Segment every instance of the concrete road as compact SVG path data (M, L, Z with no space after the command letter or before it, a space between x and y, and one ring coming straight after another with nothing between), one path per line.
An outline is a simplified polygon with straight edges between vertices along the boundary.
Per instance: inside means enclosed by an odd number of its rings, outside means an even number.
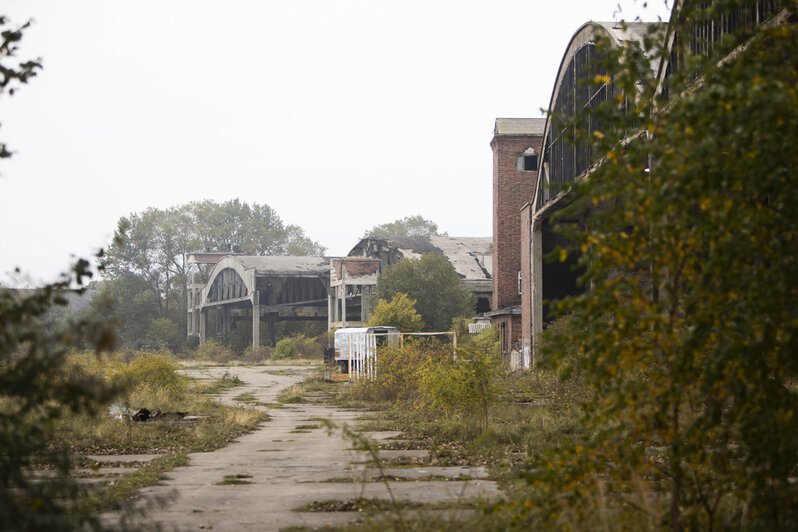
M358 413L320 405L296 404L270 410L271 421L263 424L260 429L217 451L190 455L190 465L171 472L163 484L141 490L140 508L163 498L173 497L172 501L159 509L150 511L136 522L147 527L160 526L168 530L276 530L288 526L318 526L351 522L359 517L358 512L294 512L297 506L314 501L351 499L359 496L389 498L388 488L382 482L340 482L341 479L373 478L373 472L364 471L365 456L350 449L352 444L337 434L330 436L317 419L329 419L338 424L354 424ZM282 389L302 380L312 368L302 367L203 368L189 373L195 376L219 377L226 371L237 374L247 385L228 390L220 399L224 402L241 393L251 393L262 403L274 402ZM465 481L437 481L390 482L389 486L397 499L423 502L452 501L464 498L501 497L495 483L480 479ZM225 477L238 475L243 484L220 485Z

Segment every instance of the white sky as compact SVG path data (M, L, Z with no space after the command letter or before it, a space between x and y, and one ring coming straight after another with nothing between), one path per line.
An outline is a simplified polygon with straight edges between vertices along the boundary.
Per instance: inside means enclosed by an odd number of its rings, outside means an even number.
M119 217L151 207L164 208L206 198L222 202L231 198L271 205L286 223L298 224L331 255L345 255L369 227L417 213L434 221L452 236L491 236L492 156L489 145L496 117L536 117L548 104L559 63L572 34L586 21L668 17L664 0L653 0L646 10L640 0L609 1L601 0L450 1L312 0L274 1L142 0L127 2L108 0L2 0L0 11L17 23L35 19L22 43L19 59L42 57L45 69L12 97L0 95L0 137L16 154L0 164L0 282L13 283L6 275L19 266L34 281L51 281L69 265L72 255L87 256L109 243Z

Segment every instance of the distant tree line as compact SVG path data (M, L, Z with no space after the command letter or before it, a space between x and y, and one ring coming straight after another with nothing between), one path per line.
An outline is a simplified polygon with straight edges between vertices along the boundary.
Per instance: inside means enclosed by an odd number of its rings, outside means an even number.
M133 213L119 219L114 242L107 251L103 261L105 276L93 306L96 312L112 313L118 323L118 333L121 344L133 347L160 347L179 348L185 336L187 286L189 282L188 254L199 251L216 251L257 255L322 255L326 249L305 235L301 227L285 223L272 208L264 204L250 204L236 199L220 203L209 200L194 202L165 209L150 208L140 213Z

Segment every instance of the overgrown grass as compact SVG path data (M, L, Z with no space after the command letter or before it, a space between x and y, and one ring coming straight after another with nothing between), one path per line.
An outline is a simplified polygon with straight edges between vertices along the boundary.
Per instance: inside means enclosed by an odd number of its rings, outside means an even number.
M409 357L399 357L381 366L382 372L374 382L335 383L316 377L307 380L284 397L283 401L300 397L310 401L320 398L339 407L367 411L360 419L357 430L363 432L397 430L402 432L401 441L383 440L376 444L379 449L425 449L431 451L428 456L412 457L378 458L380 467L457 466L485 466L510 499L508 506L485 506L483 511L468 515L467 522L455 527L459 530L484 530L508 528L510 521L528 499L531 488L527 480L528 465L533 457L569 439L578 439L583 431L580 402L586 393L575 380L562 380L554 368L512 374L484 367L486 360L479 357L451 359L451 351L444 353L433 351L437 359L415 346ZM373 515L379 514L380 525L359 524L354 528L368 530L432 530L453 529L451 523L425 517L409 517L397 520L389 512L393 507L366 499L357 501L331 501L318 504L339 505ZM470 391L455 381L462 376L471 379L478 386L483 379L490 380L491 394L466 396ZM460 398L478 405L482 411L455 405ZM410 480L397 475L376 479L386 481ZM440 370L433 368L442 355L448 358ZM469 363L476 361L474 372L456 365ZM335 478L329 482L357 482L358 479ZM431 391L423 388L438 379Z
M229 372L225 372L222 377L220 377L209 384L206 383L198 385L198 392L209 394L219 394L225 390L245 385L245 383L241 380L237 374L233 374Z
M54 440L70 448L80 465L94 466L91 460L79 457L92 454L163 454L150 463L113 481L101 483L100 489L89 492L77 502L74 510L84 515L117 509L140 488L155 484L172 468L187 464L187 453L209 451L222 447L241 435L251 431L269 418L266 413L254 409L222 405L206 395L209 390L216 392L244 384L235 375L227 374L210 385L177 374L178 365L172 357L163 354L143 353L114 354L104 359L76 352L70 359L70 367L127 383L126 391L117 400L115 411L128 414L115 418L105 410L93 415L85 413L64 418L56 422ZM132 421L128 413L142 407L155 411L178 414L141 422Z
M100 490L88 492L86 496L79 500L74 510L81 515L95 515L105 511L120 508L124 502L132 497L139 489L156 484L163 479L165 474L177 467L188 465L189 461L185 452L180 451L157 458L149 464L142 467L131 473L125 475L112 483L108 483Z

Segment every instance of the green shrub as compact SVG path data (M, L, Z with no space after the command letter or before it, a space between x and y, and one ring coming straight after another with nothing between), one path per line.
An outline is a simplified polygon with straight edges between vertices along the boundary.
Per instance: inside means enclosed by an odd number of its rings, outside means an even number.
M196 348L195 353L196 358L203 360L210 360L215 362L224 363L234 360L235 356L232 350L220 344L215 339L210 339L205 342Z
M129 399L152 402L173 400L184 393L187 387L187 379L177 373L178 366L171 357L164 354L141 352L128 364L118 362L114 363L107 374L112 382L122 382L130 385ZM158 406L151 403L147 407Z
M380 299L366 325L369 326L392 326L397 328L403 332L415 332L419 331L423 328L424 324L421 317L417 312L415 307L416 300L409 298L404 292L396 292L390 302Z
M173 321L167 318L158 318L149 323L146 335L146 340L150 348L155 349L167 348L173 351L180 349L184 345L185 335Z
M271 358L277 360L291 358L295 358L297 354L297 346L296 341L292 338L282 338L276 345Z
M492 326L481 331L473 336L473 343L475 347L481 351L499 356L501 355L501 348L498 328Z
M272 357L273 349L267 346L260 346L254 347L250 345L243 351L242 360L248 363L253 363L262 362L271 358Z
M312 358L319 359L323 358L324 352L324 346L322 343L326 337L326 336L314 338L307 337L304 335L295 336L295 341L297 349L297 356L301 358Z
M483 432L488 428L490 406L495 403L500 394L501 360L497 353L471 348L457 349L456 356L429 357L421 372L420 384L424 400L432 407L442 409L450 413L459 413L475 419Z

